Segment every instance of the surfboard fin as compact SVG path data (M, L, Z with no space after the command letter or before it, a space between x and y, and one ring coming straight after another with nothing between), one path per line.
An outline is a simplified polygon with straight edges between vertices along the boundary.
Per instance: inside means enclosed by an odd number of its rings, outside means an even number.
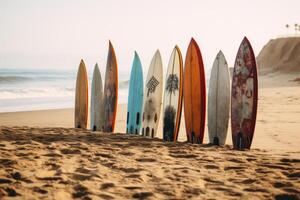
M243 150L245 148L244 141L242 135L242 134L240 131L237 136L237 142L236 140L237 145L237 149L239 150Z
M213 144L219 146L219 138L218 137L214 137Z

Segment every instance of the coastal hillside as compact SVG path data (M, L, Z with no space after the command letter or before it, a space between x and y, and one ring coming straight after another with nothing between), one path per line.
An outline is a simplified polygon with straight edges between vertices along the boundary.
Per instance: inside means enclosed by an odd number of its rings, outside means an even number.
M293 72L300 72L300 37L292 37L288 38L271 39L262 49L257 57L257 61L259 72L260 74L264 74L278 72L288 73Z

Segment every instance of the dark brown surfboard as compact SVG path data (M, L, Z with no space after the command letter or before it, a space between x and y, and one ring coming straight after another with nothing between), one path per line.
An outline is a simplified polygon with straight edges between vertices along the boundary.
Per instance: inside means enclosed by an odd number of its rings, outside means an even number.
M187 52L185 61L184 76L183 86L184 106L184 110L186 130L187 138L189 142L196 143L202 143L204 135L206 110L206 98L205 75L203 62L200 50L195 40L192 38L189 45Z
M112 132L114 131L116 116L117 109L118 89L118 69L116 57L114 49L110 41L109 42L109 47L107 61L105 78L104 95L104 123L103 132Z
M245 37L242 42L239 48L236 58L233 72L232 85L231 110L231 121L232 135L233 145L234 149L250 149L252 142L256 121L257 108L258 94L258 84L257 69L255 57L254 53L249 40Z

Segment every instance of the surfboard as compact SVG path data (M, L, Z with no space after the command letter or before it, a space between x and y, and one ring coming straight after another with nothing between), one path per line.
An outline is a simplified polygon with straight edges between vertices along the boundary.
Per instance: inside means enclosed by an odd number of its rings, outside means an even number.
M75 128L81 128L86 129L87 127L88 104L88 81L86 68L83 60L81 60L78 70L77 75L76 83L75 100Z
M208 121L209 143L217 145L224 145L226 141L227 132L228 128L229 117L230 107L230 78L228 66L227 62L223 53L220 50L214 61L211 73L209 85L208 100Z
M181 117L182 104L183 86L183 65L182 56L179 47L176 45L171 55L168 66L165 83L164 90L163 118L163 139L166 141L177 141L180 123Z
M109 47L107 61L105 77L104 96L103 105L104 103L104 119L103 132L112 132L114 131L116 116L117 109L118 89L118 70L116 57L114 49L111 42L109 40Z
M90 129L94 131L101 131L104 123L103 112L103 88L101 74L97 62L94 68L92 81L91 90L91 98L90 117Z
M183 84L184 88L183 90L184 102L184 110L187 140L193 143L202 143L203 141L205 126L206 104L206 99L205 76L204 67L201 53L196 41L192 38L188 47L186 55L184 73L184 80Z
M232 80L231 105L231 121L232 137L233 145L234 149L250 149L254 133L256 121L257 108L258 94L258 84L257 69L255 57L254 53L249 40L245 37L242 42L238 50L236 58L234 67Z
M152 138L156 136L160 117L162 100L163 78L163 74L162 61L161 56L159 50L157 50L151 61L146 80L145 85L143 105L142 126L142 135L148 137Z
M128 103L127 108L127 118L126 129L126 133L131 134L136 134L136 135L140 133L141 125L142 106L143 104L143 74L141 62L137 52L135 52L131 71L129 87Z

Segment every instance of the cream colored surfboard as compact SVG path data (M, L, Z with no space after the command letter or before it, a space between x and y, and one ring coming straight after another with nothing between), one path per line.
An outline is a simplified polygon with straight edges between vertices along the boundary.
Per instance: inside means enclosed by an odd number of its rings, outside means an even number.
M145 84L142 119L142 135L148 137L152 138L156 136L158 127L161 110L162 100L163 78L163 71L161 55L158 49L152 59L148 72L147 78Z
M226 141L230 108L230 78L228 66L224 55L221 50L217 55L213 64L209 85L208 102L208 121L209 139L210 143L217 145L224 145Z
M163 112L163 139L166 141L177 141L180 123L182 106L183 88L183 65L182 56L179 47L175 46L170 58L166 75L164 95Z
M88 81L86 68L83 60L81 60L78 70L77 75L76 85L75 102L75 128L81 128L86 129L87 127L88 106Z
M104 123L103 101L103 88L101 74L97 63L96 63L93 74L91 90L91 98L90 117L90 129L94 131L101 131Z

